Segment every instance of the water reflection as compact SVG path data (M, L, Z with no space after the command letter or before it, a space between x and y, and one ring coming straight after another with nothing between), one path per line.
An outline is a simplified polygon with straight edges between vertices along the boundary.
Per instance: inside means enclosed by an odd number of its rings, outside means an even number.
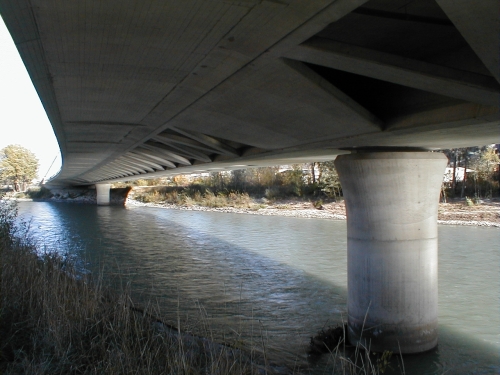
M159 209L81 206L43 203L22 203L21 214L35 216L34 220L40 227L36 235L51 246L53 241L87 260L92 267L98 264L110 273L120 273L124 282L131 280L137 298L156 298L170 315L173 323L177 322L177 303L186 314L198 314L198 302L203 306L214 323L229 335L235 329L247 336L266 332L268 353L276 359L306 363L305 350L309 337L326 324L339 322L345 314L346 284L346 235L345 222L335 221L165 210ZM406 356L406 374L439 374L447 370L454 374L479 373L498 373L500 369L498 361L500 319L498 302L500 257L497 250L499 235L498 229L439 227L440 240L440 344L436 351L416 356ZM315 367L324 370L324 360Z

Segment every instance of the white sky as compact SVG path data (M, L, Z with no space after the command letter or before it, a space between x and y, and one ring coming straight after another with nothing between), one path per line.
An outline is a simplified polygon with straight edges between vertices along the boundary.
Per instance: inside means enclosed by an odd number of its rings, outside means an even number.
M48 171L47 178L60 171L61 161L59 147L54 132L28 74L2 18L0 16L0 149L11 144L18 144L28 149L36 155L40 163L38 175L41 180ZM57 159L49 172L50 165L56 156Z

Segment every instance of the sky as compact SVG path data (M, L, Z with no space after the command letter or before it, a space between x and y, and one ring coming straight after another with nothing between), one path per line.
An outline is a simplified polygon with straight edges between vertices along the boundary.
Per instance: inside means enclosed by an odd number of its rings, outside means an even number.
M61 158L58 144L51 125L29 76L2 18L0 16L0 150L11 144L18 144L28 149L36 155L40 164L38 175L40 180L45 176L49 177L55 174L60 170ZM49 171L51 163L56 159Z

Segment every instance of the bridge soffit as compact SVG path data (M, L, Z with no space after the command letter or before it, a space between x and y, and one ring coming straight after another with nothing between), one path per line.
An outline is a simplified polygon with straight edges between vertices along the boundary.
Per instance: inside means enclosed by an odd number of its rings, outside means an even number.
M0 11L13 37L46 109L67 161L57 179L71 183L96 182L181 173L219 165L231 169L286 154L305 155L304 150L330 149L332 157L343 147L414 145L415 139L434 147L430 134L454 130L456 139L439 138L444 146L482 140L481 135L471 137L473 127L491 135L498 126L499 75L498 48L499 23L495 0L473 4L464 0L424 0L410 3L398 0L364 0L256 2L218 4L192 0L183 5L175 2L155 2L136 19L123 8L120 17L111 17L104 3L102 15L87 2L93 13L85 14L89 21L100 22L106 18L111 25L134 20L137 32L150 39L139 39L129 31L114 39L107 26L91 29L79 21L71 24L71 17L86 11L63 1L53 8L49 4L0 1ZM102 44L102 50L83 49L84 60L78 61L76 41L84 35L89 38L109 38L110 45ZM59 11L67 15L69 21L51 25ZM175 14L179 22L165 22ZM184 27L188 21L196 25L190 30ZM87 151L97 156L82 158Z

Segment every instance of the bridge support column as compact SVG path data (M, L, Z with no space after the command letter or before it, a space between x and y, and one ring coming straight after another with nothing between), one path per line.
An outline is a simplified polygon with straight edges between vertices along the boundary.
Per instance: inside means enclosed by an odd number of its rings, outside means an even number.
M97 204L97 205L101 206L105 206L110 204L110 190L111 184L96 184Z
M354 345L359 343L373 351L392 351L396 353L415 353L433 349L437 344L438 306L438 272L437 215L440 189L447 160L443 154L428 152L359 152L337 157L335 164L339 174L347 207L348 263L348 339Z

